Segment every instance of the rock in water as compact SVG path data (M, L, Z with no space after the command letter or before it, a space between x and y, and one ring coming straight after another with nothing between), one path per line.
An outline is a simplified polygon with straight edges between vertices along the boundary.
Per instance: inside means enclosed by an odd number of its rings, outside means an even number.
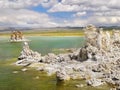
M68 75L64 69L61 69L59 72L58 70L56 74L58 75L56 75L58 80L61 81L65 81L70 80L70 76Z
M20 31L12 31L11 37L10 38L10 42L19 42L30 41L28 39L24 39L26 38L24 37L22 32Z
M103 85L103 81L102 83L101 79L97 79L93 78L95 79L87 80L87 84L94 87L98 86Z
M103 32L102 29L96 27L92 25L88 25L90 26L85 27L84 32L85 30L85 36L86 42L84 47L70 53L68 53L56 55L52 53L50 53L47 55L43 56L39 53L31 50L27 42L24 42L23 49L20 56L18 58L18 62L17 60L16 65L20 65L27 66L29 65L36 68L38 70L47 72L48 75L51 75L56 73L56 76L59 81L64 81L72 79L85 79L88 85L94 86L95 87L104 84L104 82L112 86L118 90L119 90L120 84L120 39L119 32L117 31L113 31L113 35L111 36L112 35L108 32Z
M23 69L20 70L24 72L27 71L27 68L23 68Z
M27 66L31 64L31 63L38 62L41 60L41 54L40 54L37 52L32 51L29 47L28 43L26 42L24 42L23 47L23 51L22 49L21 54L18 58L18 62L17 60L16 65L20 65Z
M17 74L19 72L17 71L13 71L14 74Z

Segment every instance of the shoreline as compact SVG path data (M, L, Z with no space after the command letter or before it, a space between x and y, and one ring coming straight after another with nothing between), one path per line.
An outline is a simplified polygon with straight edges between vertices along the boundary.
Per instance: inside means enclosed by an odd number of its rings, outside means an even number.
M23 32L24 34L24 36L84 36L84 35L83 31L64 31L66 32L62 31L61 32L59 31L60 32L54 31L47 31L39 32L41 31L36 32L38 31L34 32L29 31L27 32ZM0 36L9 36L10 33L0 33Z
M35 35L25 35L25 37L34 37L32 36L36 37L34 36L38 37L36 36L45 37L83 37L85 35L37 35L33 34ZM0 37L11 37L8 35L0 35Z

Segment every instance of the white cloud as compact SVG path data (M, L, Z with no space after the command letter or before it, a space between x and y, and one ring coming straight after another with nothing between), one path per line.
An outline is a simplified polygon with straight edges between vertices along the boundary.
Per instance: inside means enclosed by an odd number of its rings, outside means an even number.
M64 5L61 3L59 3L55 5L49 10L47 11L50 12L66 12L75 11L79 11L79 6L77 5L72 5L74 6L68 5Z
M84 10L83 12L78 12L72 16L77 17L83 16L87 14Z
M61 5L62 7L65 6L67 10L67 7L70 8L69 5L72 7L74 7L74 5L78 5L80 7L78 8L81 12L82 9L85 10L94 10L92 11L97 10L105 10L103 11L110 9L120 9L120 0L62 0L60 1L62 2L57 2L59 0L49 0L48 4L49 3L53 1L57 3L52 4L54 9L56 8L56 12L58 8L58 13L60 9L60 11L65 11L61 9L63 8L60 7L57 7L57 4L59 6L60 4L61 3ZM55 4L56 7L54 7ZM76 11L76 9L73 10ZM83 7L85 8L81 8L82 7Z
M42 6L45 7L51 7L57 4L58 2L58 0L43 0L41 3Z
M88 25L87 24L86 20L76 19L72 20L65 20L62 22L57 24L59 25L57 26L64 27L68 26L73 27L80 27Z
M46 27L65 26L84 26L91 23L97 25L119 25L120 19L120 0L61 0L61 2L58 1L60 0L0 0L0 25L7 26L18 26L37 27ZM56 12L73 12L72 19L68 17L67 19L58 17L53 17L49 16L49 13L54 13ZM48 12L46 13L40 13L30 10L29 7L33 7L37 6L40 5L44 7L42 8L47 8ZM59 18L58 20L55 18Z
M109 11L103 12L105 11L101 12L94 12L94 15L99 16L120 16L120 11L116 10L114 11Z
M58 3L52 7L49 11L50 12L62 12L67 11L71 12L86 11L107 11L111 9L110 5L111 7L111 3L108 2L113 1L115 0L91 0L93 1L89 0L62 0L62 2Z
M120 17L116 17L112 16L111 17L103 16L97 17L99 16L93 16L95 17L91 17L89 21L90 22L91 22L96 25L100 25L103 26L101 25L106 26L115 25L119 25L120 19Z
M25 9L15 10L11 9L7 9L3 10L3 9L1 10L0 8L0 25L13 26L29 27L53 27L57 25L57 24L53 22L53 21L48 15L43 13L39 13L29 10Z
M44 0L0 0L0 8L16 8L14 9L19 8L24 8L32 6L36 6L42 3Z
M79 26L77 23L79 23L80 25L82 21L82 26L83 25L93 23L91 24L100 25L119 25L120 19L120 0L62 0L62 1L56 4L47 11L52 13L55 12L73 12L76 14L73 14L74 18L74 20L70 22L72 22L72 24L67 21L65 21L69 24L67 24L64 22L63 21L64 25L70 25L72 26L75 25L75 26L77 25ZM84 16L84 18L83 20L81 16ZM76 23L74 22L78 22Z
M0 0L0 8L11 8L15 9L26 8L28 7L42 5L44 7L51 7L59 2L57 1L59 0Z
M110 17L106 16L91 16L93 17L89 17L87 20L87 24L93 24L98 26L101 25L106 26L115 25L119 25L120 19L120 17L118 16L108 16Z
M87 17L87 21L86 19L76 18L75 18L71 20L64 20L63 22L59 23L59 26L62 26L60 27L65 26L78 27L85 26L89 24L93 24L97 26L108 26L115 25L119 25L120 19L120 17L116 16L117 17L111 16L112 17L102 16L92 16L88 18Z

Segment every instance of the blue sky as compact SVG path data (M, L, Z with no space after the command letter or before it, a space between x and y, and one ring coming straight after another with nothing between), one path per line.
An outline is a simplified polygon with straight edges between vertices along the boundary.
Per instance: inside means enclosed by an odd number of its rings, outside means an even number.
M1 0L0 3L0 26L3 27L13 27L11 26L18 27L59 27L64 27L68 26L73 27L78 27L85 26L89 24L93 24L99 26L103 25L106 26L111 26L115 25L119 26L120 20L120 0Z
M45 13L52 17L57 18L67 19L70 18L68 19L74 18L71 16L75 13L73 12L63 12L65 11L61 12L56 12L52 13L50 12L46 12L50 9L49 8L45 8L40 5L35 7L30 8L30 9L35 11L36 12L40 12Z

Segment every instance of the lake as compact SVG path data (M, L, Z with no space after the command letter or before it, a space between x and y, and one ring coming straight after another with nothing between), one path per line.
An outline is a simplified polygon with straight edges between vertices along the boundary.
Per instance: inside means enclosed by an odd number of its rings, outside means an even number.
M99 87L94 88L92 87L86 86L83 88L76 88L75 85L80 83L85 84L85 81L75 80L68 81L65 83L58 83L54 75L49 77L44 73L39 71L33 70L35 69L28 68L28 71L24 72L21 71L21 69L22 67L15 66L14 67L13 62L17 61L17 57L19 56L22 49L22 43L11 43L7 41L9 41L9 37L2 37L1 35L0 40L0 90L89 90L109 90L109 87L106 85ZM65 48L63 49L70 48L79 48L84 45L84 38L82 37L57 37L39 36L34 36L30 37L26 37L31 40L29 43L30 48L35 51L37 51L43 55L44 55L51 52L58 54L60 53L58 49ZM13 73L13 71L18 71L18 73ZM38 77L39 77L39 79L35 78Z

